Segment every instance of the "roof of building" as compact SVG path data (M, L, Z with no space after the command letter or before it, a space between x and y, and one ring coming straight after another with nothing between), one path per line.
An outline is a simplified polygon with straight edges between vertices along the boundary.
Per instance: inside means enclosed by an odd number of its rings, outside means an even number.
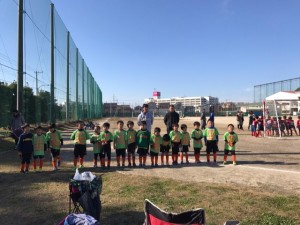
M266 98L266 101L275 101L273 100L280 101L287 101L300 100L300 92L290 91L281 91L276 93L272 95L271 95Z

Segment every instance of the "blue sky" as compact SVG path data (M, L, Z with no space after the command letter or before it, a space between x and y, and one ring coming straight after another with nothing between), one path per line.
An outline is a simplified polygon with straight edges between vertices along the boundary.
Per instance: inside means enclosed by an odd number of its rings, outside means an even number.
M111 101L114 96L121 103L141 103L143 99L151 96L154 89L161 91L163 97L190 96L204 96L209 95L219 97L221 101L253 101L253 85L298 77L300 76L300 1L296 0L275 1L271 0L215 0L211 1L197 0L53 0L56 9L67 27L94 77L102 89L104 101Z

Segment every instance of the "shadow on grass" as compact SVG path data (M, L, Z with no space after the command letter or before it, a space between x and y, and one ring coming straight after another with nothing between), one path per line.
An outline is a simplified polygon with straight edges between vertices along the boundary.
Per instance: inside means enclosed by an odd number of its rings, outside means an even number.
M101 216L101 224L104 225L140 225L144 224L145 216L144 212L136 211L128 211L126 210L126 206L110 207L105 207L105 205L104 204L102 209Z

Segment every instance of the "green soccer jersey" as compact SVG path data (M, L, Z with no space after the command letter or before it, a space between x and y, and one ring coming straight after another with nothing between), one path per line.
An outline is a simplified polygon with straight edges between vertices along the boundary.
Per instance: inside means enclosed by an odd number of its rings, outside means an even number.
M72 134L70 138L72 140L74 140L74 144L85 145L86 145L86 141L90 139L90 136L87 131L83 129L81 130L77 130L79 129L75 130Z
M203 146L202 142L203 134L201 130L200 129L196 129L192 131L193 144L194 148L202 148Z
M234 132L231 133L227 132L224 135L225 146L225 150L227 150L234 151L235 149L235 145L237 141L238 143L238 135Z
M45 135L42 134L40 135L35 134L33 137L33 141L31 142L33 142L34 152L33 151L34 156L42 156L46 153L44 153L46 143L46 139Z
M137 132L135 130L131 129L126 131L127 135L126 134L127 138L127 143L128 145L136 142L136 136Z
M99 140L103 143L101 144L106 143L110 141L113 141L114 139L113 135L112 133L108 131L106 132L102 131L99 136L97 140Z
M172 130L170 133L170 137L172 142L178 143L181 142L182 138L182 136L181 132Z
M208 141L216 141L217 139L217 135L218 137L219 133L217 129L218 128L212 127L208 128L207 127L204 131L203 136L206 137L207 142Z
M190 138L191 140L190 135L188 132L182 132L181 135L182 135L182 139L181 144L184 146L189 146L190 144Z
M90 141L92 144L93 142L93 153L96 154L101 153L102 151L102 146L101 141L98 140L99 134L94 133L91 138Z
M160 148L162 143L162 137L160 135L156 136L157 135L152 134L150 140L150 151L155 153L159 153L160 152Z
M125 130L119 131L120 130L115 130L114 135L114 143L115 149L126 149L127 143L127 132Z
M151 134L148 130L140 130L138 131L137 132L137 137L136 135L137 144L138 148L148 149L149 147L150 142Z
M60 131L56 130L53 132L49 131L48 133L47 131L46 137L46 141L50 143L50 146L49 147L56 150L60 150L61 146L62 135L61 135Z

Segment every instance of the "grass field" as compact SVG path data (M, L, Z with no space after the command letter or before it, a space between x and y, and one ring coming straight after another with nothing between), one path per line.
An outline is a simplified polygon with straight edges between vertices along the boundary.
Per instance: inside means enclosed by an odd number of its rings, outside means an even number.
M91 153L86 160L86 169L102 177L103 181L103 190L101 196L102 205L101 224L106 225L142 225L144 220L143 204L145 197L166 211L180 212L194 208L205 208L207 224L212 225L223 224L225 220L236 219L247 225L293 225L300 224L300 200L296 187L288 190L273 188L263 184L263 179L257 175L258 185L254 186L251 182L237 183L229 182L232 176L243 176L236 173L240 170L242 174L248 175L243 169L247 169L247 162L250 162L249 157L256 157L255 149L250 156L247 147L243 147L238 158L242 164L234 168L236 174L231 167L208 168L204 165L200 167L192 166L188 168L126 169L117 169L114 165L110 172L102 172L98 169L88 168L91 164ZM75 173L71 170L72 146L67 141L64 147L62 156L64 161L60 170L56 172L50 171L50 155L46 154L45 172L24 174L19 173L19 163L16 151L3 151L13 147L13 142L1 140L0 145L1 162L0 167L0 197L1 201L0 210L1 223L17 225L46 224L52 225L57 224L62 218L68 214L68 181ZM297 178L298 164L292 160L296 157L290 157L289 162L270 164L272 163L250 164L254 167L275 168L295 172ZM251 139L241 133L241 142L248 142L240 145L253 147L253 142L259 143L262 139ZM206 178L218 173L222 177L225 170L225 182L216 182ZM66 139L69 135L69 129L74 129L70 126L65 128L64 135ZM278 158L269 161L263 156L262 162L279 162ZM269 152L274 146L264 147L263 152ZM290 141L291 146L300 142ZM260 170L264 176L268 171ZM277 180L277 175L272 174L273 179ZM186 174L187 179L183 179L182 174ZM191 121L186 120L190 127ZM189 179L191 174L194 179ZM110 120L113 124L116 120ZM277 140L273 144L278 145ZM277 151L275 146L273 152ZM219 128L223 132L224 128ZM282 185L291 185L287 183Z

